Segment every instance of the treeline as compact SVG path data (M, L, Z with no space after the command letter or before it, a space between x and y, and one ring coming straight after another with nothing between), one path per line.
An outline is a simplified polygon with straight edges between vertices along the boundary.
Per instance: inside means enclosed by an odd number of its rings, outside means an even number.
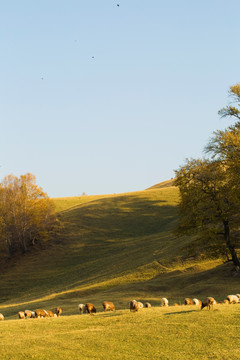
M179 222L177 230L177 234L196 234L194 242L192 244L192 251L199 252L208 252L208 254L219 256L220 255L225 256L227 260L233 261L236 271L239 272L240 264L238 252L240 241L240 83L230 87L231 105L224 108L219 111L219 115L224 118L228 117L234 120L235 124L226 128L225 130L219 130L213 133L213 136L205 148L205 157L201 159L187 159L185 164L176 171L176 179L175 183L178 187L180 191L179 218Z
M12 175L6 176L0 184L0 240L1 248L6 250L9 258L15 253L21 251L24 253L33 245L38 241L40 241L48 239L51 231L56 223L56 216L53 202L48 196L36 183L36 179L34 175L28 173L19 177L17 177Z

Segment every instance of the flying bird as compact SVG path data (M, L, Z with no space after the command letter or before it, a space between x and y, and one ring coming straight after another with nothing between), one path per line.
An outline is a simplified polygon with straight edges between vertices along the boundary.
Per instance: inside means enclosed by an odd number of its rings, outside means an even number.
M117 4L118 7L121 5Z

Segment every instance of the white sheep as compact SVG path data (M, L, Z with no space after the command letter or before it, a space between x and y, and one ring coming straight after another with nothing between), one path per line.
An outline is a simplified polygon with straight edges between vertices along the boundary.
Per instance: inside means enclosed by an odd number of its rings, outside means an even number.
M25 319L25 315L23 311L19 311L18 314L19 319Z
M162 298L160 301L160 306L163 307L167 307L168 306L168 302L167 298Z
M237 295L229 295L227 296L227 300L228 300L230 304L235 304L239 302L239 299Z
M197 305L197 306L201 305L201 301L199 299L195 298L192 300L193 304L193 305Z
M4 320L4 318L3 314L0 313L0 321L3 320Z
M137 302L137 305L139 309L143 308L144 307L143 303L139 302Z
M83 304L79 304L78 307L80 314L86 313L87 311L86 306Z

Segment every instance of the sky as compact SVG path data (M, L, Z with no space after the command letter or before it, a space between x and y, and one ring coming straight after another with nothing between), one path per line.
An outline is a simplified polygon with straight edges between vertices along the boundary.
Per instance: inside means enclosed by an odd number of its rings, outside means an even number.
M203 149L215 130L225 128L231 124L230 120L219 118L217 111L229 103L228 91L230 86L240 81L240 52L239 41L240 25L239 21L240 1L204 0L200 1L186 0L116 0L10 0L0 2L0 102L1 130L0 153L0 180L9 174L20 175L30 172L36 176L38 185L52 197L78 196L84 192L89 195L118 193L142 190L173 177L175 169L184 164L186 158L203 157Z

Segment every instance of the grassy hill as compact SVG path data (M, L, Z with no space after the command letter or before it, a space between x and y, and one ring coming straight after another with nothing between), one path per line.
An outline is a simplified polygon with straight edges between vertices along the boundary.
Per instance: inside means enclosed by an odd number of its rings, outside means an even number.
M171 180L167 180L163 182L161 182L150 187L145 190L153 190L163 188L169 187L173 187L174 186L174 182L175 180L173 179L169 179Z
M100 196L88 196L54 199L62 226L56 240L39 252L33 252L13 261L2 273L0 280L0 310L8 319L14 319L19 310L42 308L52 309L57 305L64 309L64 314L77 314L77 303L94 302L99 309L103 300L115 301L117 308L125 309L129 300L133 298L158 304L161 297L167 296L171 303L175 302L182 303L185 297L197 297L214 296L219 300L224 298L229 293L239 293L239 279L230 277L230 265L223 265L221 260L212 260L198 261L188 258L184 248L190 242L188 238L176 238L172 232L177 220L178 190L172 186L163 186L159 186L143 191L123 194Z

